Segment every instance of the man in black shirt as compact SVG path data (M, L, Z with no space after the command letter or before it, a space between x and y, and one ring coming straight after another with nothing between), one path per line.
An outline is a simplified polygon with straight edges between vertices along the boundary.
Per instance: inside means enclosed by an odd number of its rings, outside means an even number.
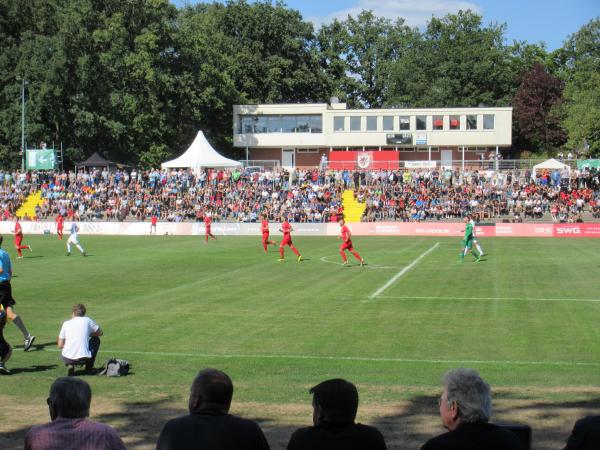
M192 384L189 402L189 415L170 420L163 428L159 437L156 450L173 450L204 449L211 450L215 449L224 450L269 450L269 446L264 435L259 426L255 422L228 414L230 408L233 392L232 382L228 375L221 371L214 369L204 369L197 375Z
M313 420L314 426L302 428L294 432L287 447L288 450L385 450L386 446L383 436L376 428L355 422L358 405L358 393L356 387L351 383L342 379L332 379L321 383L309 390L313 395Z
M600 448L600 416L588 416L577 421L567 442L567 444L564 450L591 450Z

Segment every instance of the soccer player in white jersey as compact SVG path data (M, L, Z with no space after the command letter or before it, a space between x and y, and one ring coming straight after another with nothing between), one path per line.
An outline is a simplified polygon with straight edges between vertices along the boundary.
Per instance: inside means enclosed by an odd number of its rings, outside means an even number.
M475 228L476 224L472 217L470 220L470 221L473 227L473 237L472 241L473 243L476 247L480 255L479 256L479 257L484 256L484 253L480 246L477 238L475 232Z
M85 258L86 255L84 248L80 244L78 240L78 234L79 228L76 222L72 222L71 227L71 233L69 238L67 242L67 256L71 256L71 245L75 245Z

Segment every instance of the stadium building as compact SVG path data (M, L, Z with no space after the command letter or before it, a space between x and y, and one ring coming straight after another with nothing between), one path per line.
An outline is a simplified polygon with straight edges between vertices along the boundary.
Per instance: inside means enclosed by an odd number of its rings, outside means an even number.
M305 168L318 166L326 161L331 168L365 169L440 166L459 166L483 159L495 158L512 145L512 107L438 108L406 109L348 109L346 103L337 103L334 98L331 104L282 104L234 105L234 147L245 148L247 164L279 164L287 168Z

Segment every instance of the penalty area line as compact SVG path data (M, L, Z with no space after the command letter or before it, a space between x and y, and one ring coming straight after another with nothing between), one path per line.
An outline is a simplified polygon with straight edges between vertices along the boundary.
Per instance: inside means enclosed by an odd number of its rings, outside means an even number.
M600 299L569 298L538 298L516 297L455 297L433 296L379 296L379 299L410 300L432 300L455 301L461 300L474 301L511 301L534 302L573 302L596 303L600 303Z
M342 361L375 362L431 364L475 364L506 365L525 366L529 365L538 366L570 366L593 367L600 367L600 363L589 362L565 361L529 361L507 360L480 360L458 359L421 359L389 357L332 356L324 355L301 355L279 354L223 354L180 352L166 352L146 351L102 349L101 351L110 354L124 354L166 357L194 357L199 358L248 359L274 359L297 360L319 360ZM57 352L61 352L61 349L47 349L44 351Z
M436 244L423 253L412 262L397 273L375 292L368 297L372 300L376 298L383 292L391 286L395 281L401 277L407 272L414 267L424 258L438 247L440 243L438 241Z

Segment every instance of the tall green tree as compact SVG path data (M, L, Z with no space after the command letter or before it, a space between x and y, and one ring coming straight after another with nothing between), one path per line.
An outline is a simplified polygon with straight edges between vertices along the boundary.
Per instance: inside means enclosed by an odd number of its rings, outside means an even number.
M600 17L592 20L569 38L562 49L557 52L559 58L563 63L563 76L566 81L564 96L566 101L563 109L564 119L564 126L568 134L568 146L587 155L600 156Z
M363 11L355 17L350 16L344 21L334 20L331 24L322 26L318 34L318 41L324 67L327 72L334 80L334 92L339 93L352 106L380 107L388 103L391 96L390 87L394 86L390 73L394 63L403 57L412 42L417 31L406 26L402 18L394 22L388 19L375 16L372 11Z
M419 86L420 106L447 106L508 105L511 98L511 74L508 68L508 50L503 44L505 25L491 24L487 26L483 25L481 16L468 10L448 15L442 18L432 18L424 34L425 44L422 48L423 69L429 82L427 86Z
M312 24L303 21L299 12L285 7L283 3L273 3L265 1L251 3L241 0L224 3L202 4L186 8L181 12L177 38L179 59L181 89L185 94L185 104L180 111L188 134L195 133L199 127L205 129L212 140L220 149L232 149L232 106L237 103L290 103L323 101L329 96L329 90L326 75L319 64Z

